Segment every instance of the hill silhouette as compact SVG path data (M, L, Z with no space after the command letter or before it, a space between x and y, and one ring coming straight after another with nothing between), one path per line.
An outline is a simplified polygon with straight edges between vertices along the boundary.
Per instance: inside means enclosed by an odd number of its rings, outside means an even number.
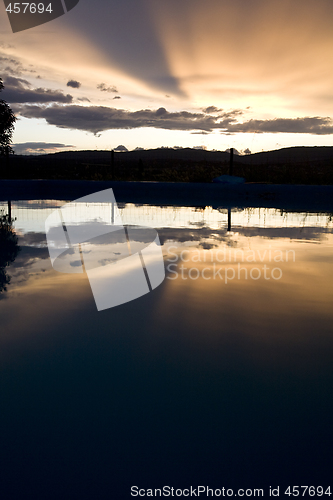
M235 155L235 159L238 163L263 165L269 162L275 164L283 163L298 162L320 161L333 159L333 146L324 146L320 147L291 147L245 155ZM229 161L230 152L222 151L209 151L201 149L183 148L156 148L158 149L140 150L136 150L124 152L114 152L122 162L140 160L173 160L196 161L205 161L222 162ZM83 161L89 160L94 161L107 161L110 157L110 151L75 151L71 152L62 152L51 154L41 155L37 156L42 158L51 157L56 157L60 159L77 159Z
M112 155L111 151L69 151L32 156L16 155L10 158L10 165L2 163L0 167L0 177L16 179L67 179L149 181L190 182L211 182L213 178L228 173L230 153L225 151L210 151L187 148L158 148L158 149L117 152ZM261 182L301 184L333 184L333 147L324 146L322 147L294 147L243 155L234 154L234 175L240 175L248 182Z

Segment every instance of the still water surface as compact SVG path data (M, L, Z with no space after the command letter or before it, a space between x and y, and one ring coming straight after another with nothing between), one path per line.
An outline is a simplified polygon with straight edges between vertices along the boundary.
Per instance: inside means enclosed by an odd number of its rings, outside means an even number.
M285 488L289 485L332 486L333 397L333 224L330 214L288 213L273 209L222 209L119 204L123 224L143 225L157 229L164 254L166 278L158 288L138 299L114 308L97 312L86 274L61 274L52 269L47 248L44 225L46 218L66 202L54 200L11 202L14 236L6 251L1 250L0 275L1 449L0 498L64 498L68 499L131 498L130 487L161 488L166 485L181 488L202 485L218 488L263 488L268 497L269 486ZM110 216L110 206L100 203L99 213L106 221ZM2 215L8 212L7 203L0 203ZM79 206L83 214L90 206ZM103 261L105 249L99 248Z

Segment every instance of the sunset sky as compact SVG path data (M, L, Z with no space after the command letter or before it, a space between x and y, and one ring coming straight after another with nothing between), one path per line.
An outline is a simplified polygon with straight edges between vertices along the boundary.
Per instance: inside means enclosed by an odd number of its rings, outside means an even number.
M99 0L95 1L80 0L79 4L68 13L44 25L13 34L2 1L0 5L0 74L6 86L0 97L8 101L18 117L14 137L17 153L58 151L64 149L113 149L121 144L130 149L180 146L224 150L230 147L254 152L291 146L332 145L333 119L333 0Z

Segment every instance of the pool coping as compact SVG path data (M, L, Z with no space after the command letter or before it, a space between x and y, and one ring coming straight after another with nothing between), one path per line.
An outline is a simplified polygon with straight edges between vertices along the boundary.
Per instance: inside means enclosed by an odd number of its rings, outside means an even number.
M54 199L59 200L73 200L97 191L112 188L118 202L144 204L205 207L206 206L231 208L256 207L275 208L290 211L333 212L333 185L302 185L247 183L239 185L232 185L213 183L175 183L110 181L56 180L0 180L0 200L5 201Z

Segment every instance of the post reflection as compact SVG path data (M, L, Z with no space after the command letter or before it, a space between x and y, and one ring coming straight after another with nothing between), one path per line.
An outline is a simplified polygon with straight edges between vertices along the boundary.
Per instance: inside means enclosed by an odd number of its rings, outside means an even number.
M2 298L4 292L6 292L11 279L7 273L7 269L10 264L14 262L20 250L17 236L13 228L14 219L12 219L11 206L11 202L8 200L8 213L0 215L0 298Z

